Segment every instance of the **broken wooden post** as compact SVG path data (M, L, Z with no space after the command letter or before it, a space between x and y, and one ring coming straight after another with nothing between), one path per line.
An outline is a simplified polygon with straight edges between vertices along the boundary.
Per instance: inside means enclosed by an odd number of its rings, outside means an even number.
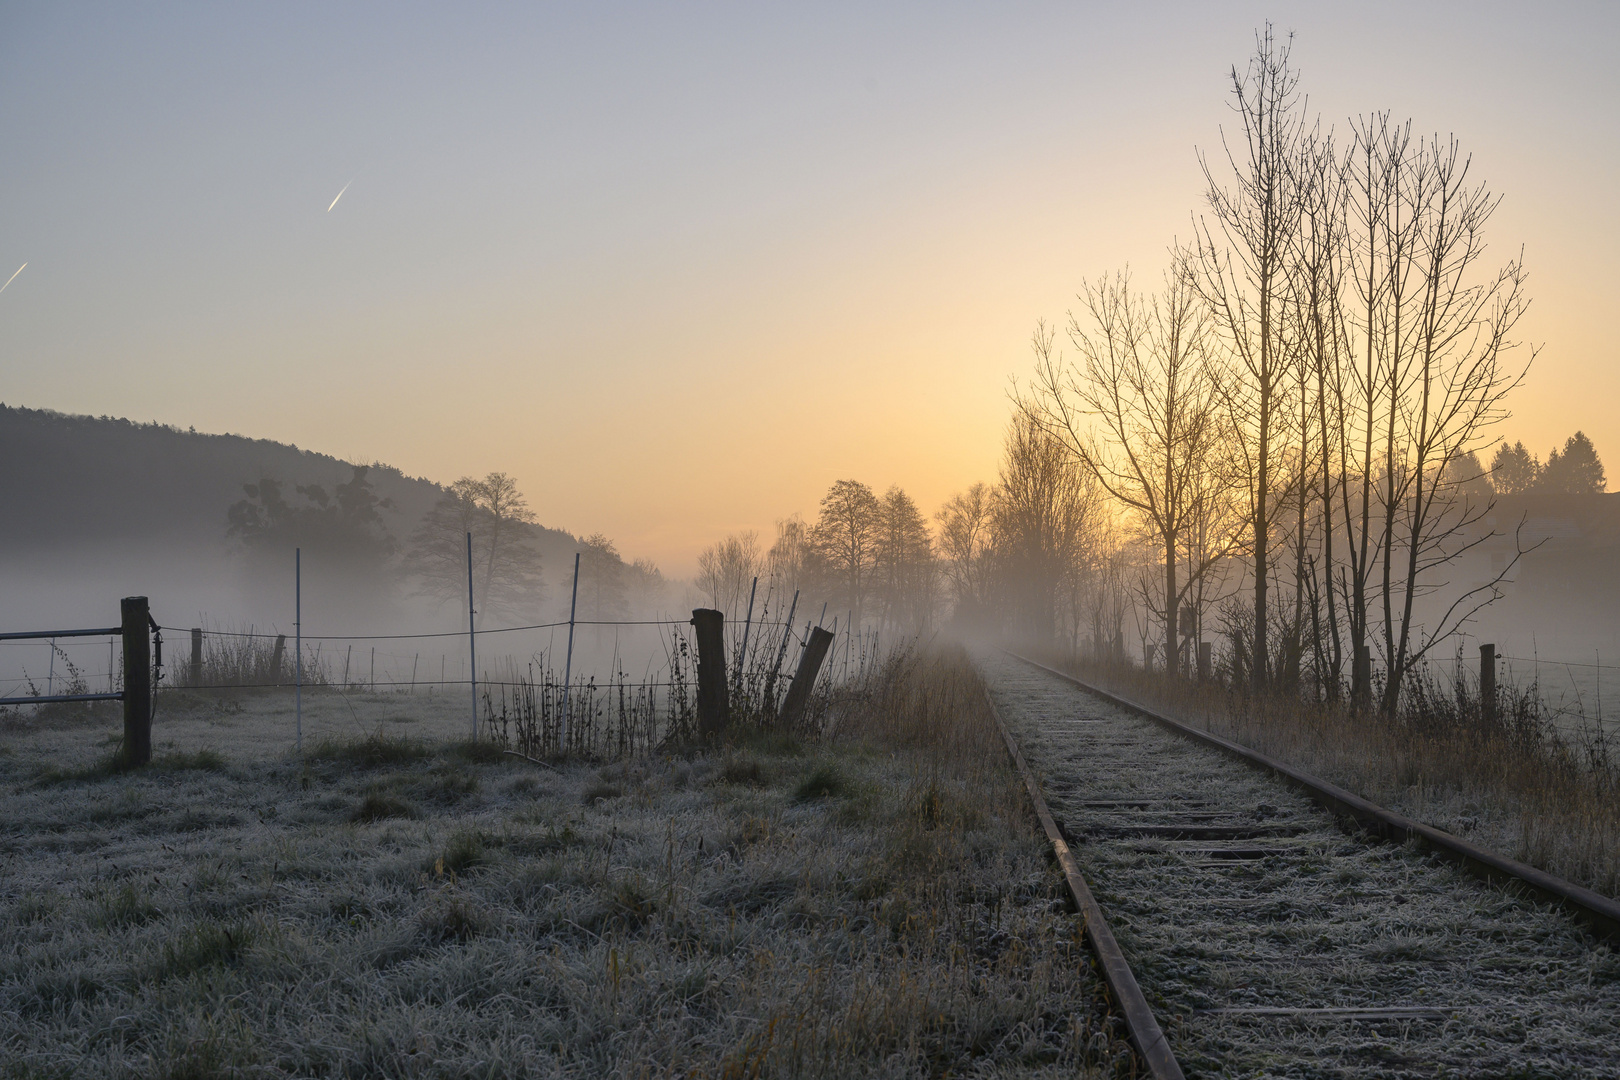
M1497 718L1496 661L1495 647L1493 643L1479 645L1480 661L1480 672L1479 677L1481 718L1485 724L1494 724Z
M1197 648L1198 680L1202 683L1207 683L1211 681L1213 669L1213 645L1209 642L1199 642Z
M121 600L121 619L124 678L123 698L124 734L121 761L127 765L144 765L151 760L151 661L149 627L149 605L146 597L126 597Z
M791 730L800 723L824 658L833 640L833 634L824 628L818 627L811 631L808 642L786 696L778 721L782 727Z
M190 632L191 636L191 654L188 683L191 687L201 686L202 680L203 632L201 628L192 628Z
M282 675L285 647L285 634L278 634L274 647L271 665L271 676L272 684L278 686L282 684Z
M691 624L694 628L698 655L697 669L698 681L697 705L699 735L707 739L723 733L729 723L729 693L724 641L724 614L714 609L694 609Z

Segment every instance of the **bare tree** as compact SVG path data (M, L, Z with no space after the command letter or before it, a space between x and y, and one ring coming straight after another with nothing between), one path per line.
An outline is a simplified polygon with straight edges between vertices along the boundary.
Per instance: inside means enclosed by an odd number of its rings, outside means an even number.
M628 616L626 598L626 567L610 538L599 532L581 539L579 591L579 617L588 621L616 620Z
M1134 605L1131 584L1138 561L1139 549L1125 534L1119 522L1106 515L1099 515L1097 527L1089 531L1092 544L1079 553L1093 562L1086 588L1094 658L1111 661L1124 655L1124 623Z
M646 616L662 610L667 594L667 582L661 571L653 561L644 557L638 557L626 569L629 597L633 611Z
M1245 72L1231 68L1233 110L1239 121L1240 139L1229 142L1223 131L1224 170L1200 154L1214 226L1201 218L1196 224L1192 279L1207 303L1245 380L1228 383L1230 414L1245 437L1240 441L1248 480L1254 598L1254 654L1251 676L1256 686L1263 686L1271 676L1266 647L1272 513L1283 494L1273 473L1273 460L1288 418L1278 399L1290 369L1283 340L1283 298L1286 288L1286 257L1301 223L1303 202L1295 168L1307 137L1296 73L1289 68L1289 44L1276 43L1269 22L1257 38L1256 53ZM1229 171L1232 188L1223 186L1216 173Z
M1346 161L1340 157L1331 137L1316 136L1302 144L1297 176L1302 189L1302 220L1291 252L1289 309L1298 343L1300 464L1301 472L1297 485L1296 556L1296 605L1308 594L1316 684L1329 700L1337 699L1342 682L1343 650L1338 594L1334 587L1336 500L1345 496L1348 426L1345 370L1351 359L1343 305L1346 274L1349 187L1346 181ZM1313 517L1318 546L1307 552L1307 517ZM1308 445L1313 431L1317 441L1314 455ZM1296 627L1304 621L1296 614Z
M494 471L483 478L462 477L449 486L414 533L406 567L419 579L421 592L442 602L465 600L467 591L467 534L472 533L475 607L483 618L496 614L515 619L535 615L544 597L540 555L530 532L534 517L512 476Z
M876 590L883 606L883 620L887 624L920 634L931 621L936 593L932 541L926 522L912 499L897 485L891 487L879 500L873 565Z
M1034 343L1037 356L1034 397L1023 403L1032 420L1067 448L1104 489L1138 519L1147 537L1162 555L1157 587L1142 592L1151 612L1162 621L1166 672L1174 676L1178 651L1178 613L1187 594L1213 565L1241 542L1236 530L1221 543L1184 549L1185 534L1198 508L1231 480L1223 467L1222 444L1226 440L1207 351L1207 315L1184 273L1169 274L1162 295L1144 298L1133 292L1125 274L1086 285L1080 297L1085 318L1071 314L1070 337L1080 356L1078 364L1065 363L1052 349L1052 334L1038 329ZM1179 576L1183 552L1196 552L1185 579Z
M731 535L705 549L699 556L698 588L709 597L712 606L731 615L736 613L746 601L753 579L764 571L764 560L758 551L758 534L752 530Z
M941 568L951 591L954 618L969 624L983 623L992 610L993 562L992 531L993 489L983 483L976 483L946 502L935 517L938 527L935 542Z
M881 510L878 499L867 485L848 479L835 482L821 501L820 512L812 537L818 556L825 565L828 576L829 598L847 605L852 612L852 627L862 626L864 606L870 595L879 534Z
M1533 353L1521 366L1512 362L1516 344L1509 336L1528 306L1522 266L1517 260L1481 276L1485 227L1501 199L1469 178L1470 164L1455 140L1436 137L1418 146L1402 163L1395 213L1413 222L1414 240L1394 263L1388 311L1379 324L1390 356L1390 404L1383 466L1384 570L1381 586L1385 658L1388 671L1382 708L1393 715L1408 670L1494 598L1501 578L1459 593L1426 628L1416 625L1413 607L1426 577L1484 539L1474 527L1491 507L1457 497L1457 489L1440 481L1453 460L1483 445L1490 427L1504 417L1503 398L1521 383ZM1399 541L1403 565L1390 557Z
M815 556L810 527L798 514L776 521L776 537L766 557L766 571L783 590L801 590L813 572Z
M1056 636L1058 586L1077 559L1077 546L1089 518L1098 511L1096 493L1072 452L1035 418L1031 409L1018 408L1009 426L992 515L997 574L1020 632L1036 641L1049 642Z

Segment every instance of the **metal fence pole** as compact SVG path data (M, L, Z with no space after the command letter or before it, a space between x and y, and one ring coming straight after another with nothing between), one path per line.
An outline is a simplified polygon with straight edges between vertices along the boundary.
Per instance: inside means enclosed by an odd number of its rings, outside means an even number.
M301 695L302 667L301 634L301 548L295 548L295 708L297 720L297 749L300 756L302 752Z
M469 621L469 667L471 691L471 738L476 741L477 735L477 704L475 638L475 616L473 582L472 535L468 530L466 539Z
M740 649L737 659L735 677L740 691L750 632L752 611L754 607L758 579L756 574L753 578L750 593L750 598L745 619L745 626Z
M765 700L764 707L767 711L774 713L776 704L775 689L783 662L792 636L792 627L800 592L796 588L784 628L784 634L773 667L766 683L764 695Z

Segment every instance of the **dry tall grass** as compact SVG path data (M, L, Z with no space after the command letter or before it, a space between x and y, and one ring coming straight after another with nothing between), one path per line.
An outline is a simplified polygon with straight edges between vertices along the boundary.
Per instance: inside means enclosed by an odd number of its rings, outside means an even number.
M837 738L808 743L751 731L711 755L538 769L479 744L428 743L390 735L309 740L304 759L171 751L137 773L63 772L62 755L104 755L114 731L15 733L0 756L0 852L7 869L0 911L0 1055L10 1076L854 1076L1129 1075L1133 1061L1106 1011L1057 881L1009 775L994 779L999 760L965 656L898 659L889 677L841 698Z
M1536 686L1501 688L1496 720L1487 721L1471 688L1415 681L1398 717L1356 716L1346 709L1186 682L1168 686L1163 677L1120 666L1091 665L1064 658L1046 658L1055 666L1299 767L1384 806L1610 896L1620 896L1620 768L1599 728L1561 726L1543 705Z

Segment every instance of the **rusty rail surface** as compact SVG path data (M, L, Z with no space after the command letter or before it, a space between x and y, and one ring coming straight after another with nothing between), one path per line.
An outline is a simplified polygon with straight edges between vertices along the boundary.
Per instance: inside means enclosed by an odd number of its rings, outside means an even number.
M1184 1074L1172 1050L1082 874L1079 865L1042 794L1038 779L1024 760L1011 733L986 690L985 701L999 729L1013 763L1018 770L1066 880L1067 886L1082 918L1084 932L1101 965L1103 976L1118 1006L1131 1039L1153 1080L1184 1080Z

